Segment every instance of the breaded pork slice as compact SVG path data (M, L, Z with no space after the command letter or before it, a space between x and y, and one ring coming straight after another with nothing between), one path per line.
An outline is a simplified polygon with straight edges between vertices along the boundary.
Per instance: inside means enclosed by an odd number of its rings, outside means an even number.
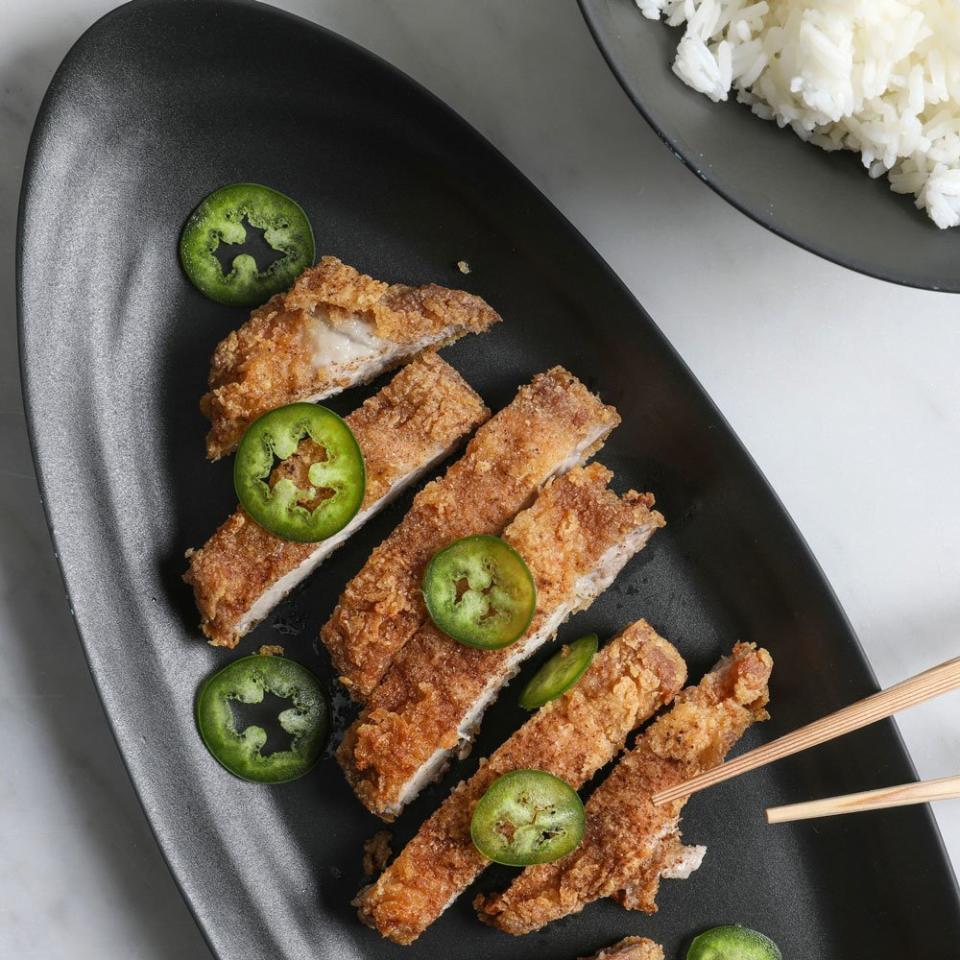
M465 436L490 415L482 400L451 366L429 350L396 374L386 386L345 418L363 453L366 470L366 486L363 504L354 519L336 535L317 543L297 543L280 538L261 528L239 506L203 547L188 552L189 568L184 578L193 588L203 631L213 645L234 647L282 598L376 512L445 457ZM276 467L272 480L301 473L314 457L293 457ZM314 441L303 440L300 452L308 454Z
M502 536L523 556L537 584L537 607L529 629L516 643L498 650L485 650L459 644L427 622L401 651L340 745L338 759L359 798L371 812L390 820L428 784L443 772L455 752L466 755L484 712L527 657L553 636L570 614L589 606L665 520L652 508L653 496L630 491L621 498L607 488L613 473L597 463L575 469L547 485L530 508L518 514Z
M424 568L435 552L457 539L472 534L500 534L509 521L532 500L540 487L550 478L588 459L620 421L615 409L605 405L568 371L558 367L539 375L474 435L461 459L452 465L442 478L428 485L418 494L404 520L372 554L364 567L347 585L334 612L320 633L343 683L356 699L363 701L377 685L394 656L428 619L420 589Z
M687 798L655 808L650 799L653 794L719 764L752 723L765 718L772 659L765 649L741 643L695 686L680 692L671 710L652 724L591 797L586 806L586 828L583 842L571 854L553 863L527 867L503 894L476 897L475 905L482 920L514 936L535 931L551 921L580 911L586 904L603 897L613 897L627 908L653 912L661 876L685 877L698 865L703 850L686 851L679 843L679 817Z
M296 401L319 401L353 385L369 381L429 347L443 346L470 332L484 332L502 318L481 298L463 291L432 285L413 287L376 280L328 255L301 274L289 291L277 295L252 312L248 321L218 344L211 361L208 393L201 399L201 409L212 425L207 437L207 455L214 460L234 450L249 422L268 410Z
M677 695L686 680L685 663L675 648L642 620L629 626L602 649L578 683L557 699L542 707L481 766L472 778L459 784L375 883L361 892L356 901L361 919L392 941L407 945L417 938L490 863L471 842L470 825L474 807L496 778L517 768L548 771L578 789L622 750L629 733Z
M635 936L628 936L612 946L605 948L588 958L581 958L581 960L664 960L664 952L662 947L649 939Z

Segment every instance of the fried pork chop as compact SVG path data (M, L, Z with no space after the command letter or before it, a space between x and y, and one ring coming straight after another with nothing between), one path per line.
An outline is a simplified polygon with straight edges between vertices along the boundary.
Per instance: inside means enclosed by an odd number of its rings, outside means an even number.
M698 851L686 852L679 842L679 818L687 798L655 807L650 800L653 794L719 764L753 722L765 719L772 660L767 650L741 642L699 684L681 691L670 711L653 723L590 798L586 806L586 833L578 849L553 863L527 867L504 893L478 896L474 902L481 920L515 936L535 931L552 921L581 911L588 903L610 896L627 908L653 913L661 876L683 876L698 864Z
M398 372L386 386L345 418L360 446L365 461L366 487L362 507L350 523L334 536L317 543L300 543L282 539L262 528L239 507L202 547L188 552L189 568L183 579L193 587L203 631L213 645L234 647L276 604L373 515L447 456L472 430L490 415L482 400L452 367L430 350ZM283 473L297 479L312 458L294 456L277 466L275 477ZM300 449L307 453L313 441L304 440Z
M473 809L488 787L502 774L519 769L546 770L578 789L622 750L629 733L677 695L686 680L686 667L677 650L641 619L610 641L597 655L579 682L558 698L542 707L483 763L469 780L461 782L374 884L362 890L355 902L362 920L396 943L408 944L417 938L490 863L471 841L470 826Z
M248 425L262 413L296 401L319 401L355 384L366 383L428 348L445 345L470 332L484 332L502 318L481 298L472 294L435 285L416 287L387 283L362 274L334 257L326 256L302 273L288 291L277 295L252 312L247 322L220 342L212 357L207 394L201 399L201 410L212 422L207 438L207 454L214 460L234 450Z
M363 568L348 584L321 635L345 686L357 700L365 701L386 672L391 661L428 619L420 589L424 568L435 552L457 539L472 534L500 534L517 512L527 506L547 479L587 460L620 421L615 409L604 404L567 371L557 366L521 388L512 402L491 418L472 438L462 458L418 494L404 520L372 554Z
M665 521L653 508L653 495L630 491L621 497L608 488L613 473L595 462L549 482L529 509L520 512L504 533L504 538L524 558L537 585L537 608L527 632L516 643L501 649L480 649L459 644L427 622L400 652L341 743L337 757L360 800L372 813L391 820L429 783L441 774L457 751L464 755L475 735L483 714L528 656L550 639L569 616L590 605Z

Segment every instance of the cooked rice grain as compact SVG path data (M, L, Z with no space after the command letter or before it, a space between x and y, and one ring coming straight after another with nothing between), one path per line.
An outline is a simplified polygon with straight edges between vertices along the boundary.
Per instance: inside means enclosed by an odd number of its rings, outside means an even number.
M824 149L857 151L871 178L886 174L894 192L914 195L917 203L941 229L960 225L960 0L643 0L635 0L643 15L685 28L672 69L684 82L716 101L726 100L731 90L760 117L791 127L798 136Z

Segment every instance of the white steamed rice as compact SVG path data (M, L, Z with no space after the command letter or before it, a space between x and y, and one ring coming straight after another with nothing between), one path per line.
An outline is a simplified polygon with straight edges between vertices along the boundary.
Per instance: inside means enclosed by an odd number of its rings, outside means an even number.
M871 177L887 174L893 191L916 196L916 203L942 228L960 225L960 0L635 0L643 15L685 28L672 69L683 81L715 101L726 100L731 89L759 116L792 128L801 138L828 150L846 149L858 152Z

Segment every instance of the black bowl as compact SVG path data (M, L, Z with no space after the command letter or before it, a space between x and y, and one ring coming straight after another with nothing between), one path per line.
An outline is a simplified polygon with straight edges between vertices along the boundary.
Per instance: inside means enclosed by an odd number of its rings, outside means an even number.
M621 85L656 132L683 162L716 192L760 224L805 249L859 272L903 285L960 293L960 231L938 229L909 197L891 193L886 179L870 180L855 154L829 154L799 140L792 132L755 117L748 108L733 101L717 105L682 82L670 69L681 31L644 18L632 0L578 0L595 39Z

